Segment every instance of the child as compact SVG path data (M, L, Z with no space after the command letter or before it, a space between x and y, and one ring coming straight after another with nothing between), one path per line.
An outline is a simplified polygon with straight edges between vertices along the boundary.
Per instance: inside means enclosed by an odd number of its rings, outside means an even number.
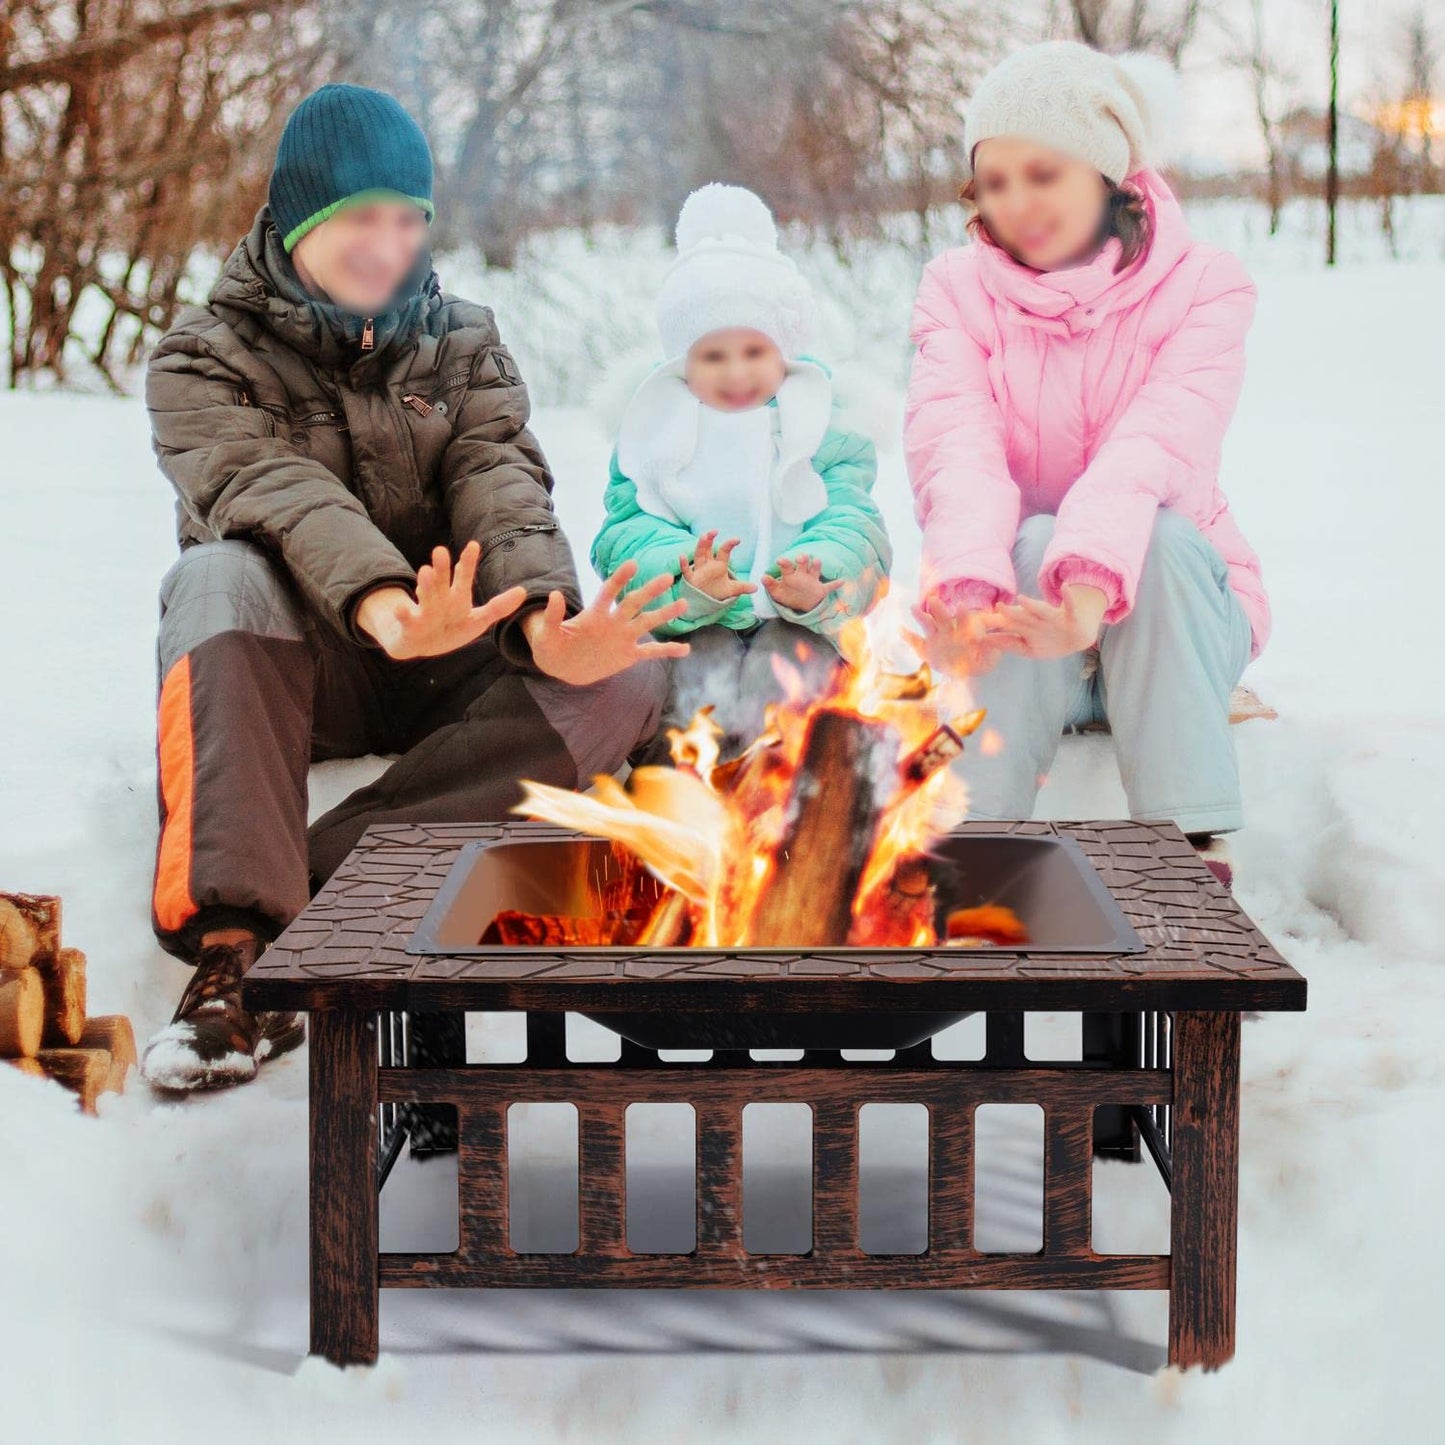
M591 561L604 579L633 557L640 564L630 588L666 572L677 580L653 605L685 599L688 611L657 629L658 637L687 637L691 652L673 663L670 691L658 734L632 761L664 764L671 756L667 729L686 727L698 707L712 703L725 758L746 747L763 728L765 706L783 697L794 679L811 694L825 691L842 661L834 638L845 622L868 611L884 586L893 555L883 520L870 495L877 468L873 441L850 427L826 367L803 354L814 311L811 292L792 260L779 253L774 219L761 199L747 189L710 183L688 196L676 225L677 256L658 295L657 318L667 360L653 369L633 394L620 423L605 500L607 517L591 548Z

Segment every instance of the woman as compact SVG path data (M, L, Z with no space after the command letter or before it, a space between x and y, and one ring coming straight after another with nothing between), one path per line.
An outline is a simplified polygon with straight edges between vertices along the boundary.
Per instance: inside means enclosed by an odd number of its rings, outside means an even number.
M1212 837L1242 826L1238 773L1228 726L1229 697L1245 666L1265 646L1271 619L1257 557L1235 524L1216 480L1222 439L1239 395L1256 288L1236 256L1190 237L1179 203L1153 165L1178 98L1175 72L1152 56L1109 57L1075 41L1032 45L1001 62L979 83L965 120L974 243L946 251L925 267L911 324L915 355L905 418L906 453L925 550L920 618L935 664L974 675L974 691L1002 745L961 759L975 818L1028 818L1065 728L1108 719L1133 818L1176 821L1228 881L1222 848Z

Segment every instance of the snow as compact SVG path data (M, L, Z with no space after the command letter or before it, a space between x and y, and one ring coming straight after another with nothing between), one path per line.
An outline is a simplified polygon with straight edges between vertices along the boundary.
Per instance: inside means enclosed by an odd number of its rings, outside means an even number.
M1390 263L1345 227L1347 265L1330 274L1306 257L1297 222L1267 243L1258 212L1201 206L1199 228L1245 250L1262 286L1245 393L1225 451L1225 484L1245 532L1263 556L1277 630L1247 678L1281 717L1236 728L1249 824L1234 840L1239 900L1310 982L1309 1011L1245 1021L1238 1356L1217 1375L1161 1369L1167 1305L1163 1294L386 1292L377 1366L344 1372L306 1356L305 1049L269 1062L251 1085L176 1103L138 1082L87 1120L57 1086L0 1068L0 1379L7 1440L378 1439L735 1440L794 1433L842 1441L990 1439L1439 1439L1430 1387L1445 1274L1437 1218L1445 1180L1439 1137L1445 988L1445 858L1436 836L1445 783L1445 681L1438 663L1437 543L1445 516L1438 318L1445 303L1438 211L1407 216L1411 260ZM168 1020L186 973L155 946L146 914L155 820L153 730L155 583L174 555L169 492L155 470L139 400L54 393L0 396L7 679L0 716L0 886L63 894L66 940L90 954L90 1012L127 1012L142 1039ZM588 409L540 405L533 422L559 477L559 503L580 559L598 518L608 443ZM1027 1238L1039 1158L1026 1118L988 1120L984 1214L1000 1239ZM456 1183L450 1162L403 1162L383 1198L388 1242L445 1244ZM1040 805L1049 816L1110 816L1123 810L1108 738L1067 738ZM1164 1201L1147 1168L1098 1165L1102 1248L1159 1247ZM533 330L514 293L497 310L526 370L532 337L552 396L580 401L603 354L581 349L563 369L561 310ZM603 255L553 279L552 298L588 295L637 319L651 262L620 275ZM567 1140L540 1117L522 1181L523 1224L541 1229L554 1214ZM862 338L900 335L914 266L900 251L871 274ZM884 452L879 491L898 543L900 592L918 559L898 447ZM316 769L313 814L377 771L376 759ZM875 1185L882 1201L909 1197L907 1130L900 1128ZM1053 1016L1030 1019L1030 1049L1077 1053L1077 1031ZM500 1058L515 1039L509 1020L474 1018L472 1046ZM900 375L898 351L878 368L884 389ZM968 1054L971 1020L947 1047Z

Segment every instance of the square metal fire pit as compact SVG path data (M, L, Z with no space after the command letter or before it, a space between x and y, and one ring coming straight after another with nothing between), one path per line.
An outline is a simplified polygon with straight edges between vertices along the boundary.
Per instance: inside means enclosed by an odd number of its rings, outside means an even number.
M242 982L246 1006L310 1010L312 1350L342 1363L376 1358L378 1287L432 1286L1168 1289L1170 1362L1217 1367L1234 1353L1240 1011L1303 1009L1306 987L1170 823L964 823L939 847L933 876L948 905L1010 901L1033 931L1028 947L1008 949L698 949L490 947L476 942L497 907L546 908L583 890L603 846L540 823L375 826ZM858 1107L870 1101L920 1102L930 1110L929 1245L921 1254L868 1254L858 1244ZM508 1243L507 1112L518 1101L571 1101L579 1112L579 1247L570 1254L514 1252ZM807 1102L813 1111L813 1247L803 1254L749 1253L742 1237L742 1108L753 1100ZM685 1254L632 1253L625 1244L625 1109L637 1101L688 1102L696 1115L696 1247ZM982 1103L1033 1103L1045 1112L1043 1248L1031 1253L980 1252L974 1245L974 1110ZM405 1131L439 1110L456 1111L460 1196L459 1247L450 1253L379 1254L377 1192ZM1171 1191L1171 1249L1167 1255L1101 1254L1092 1249L1092 1155L1153 1160ZM525 1012L528 1054L523 1064L466 1064L459 1019L467 1009ZM1022 1049L1025 1011L1078 1011L1084 1016L1082 1061L1032 1062ZM625 1036L619 1061L585 1064L567 1057L563 1023L568 1010L605 1020ZM940 1023L974 1011L987 1014L983 1060L940 1060L926 1040ZM720 1040L708 1062L666 1060L636 1038L697 1040ZM758 1061L742 1050L786 1038L806 1048L801 1061ZM897 1049L887 1061L856 1063L839 1055L855 1046ZM440 1019L448 1046L423 1052L401 1043L424 1038Z
M945 916L952 910L992 902L1010 907L1027 927L1029 942L1005 946L1009 954L1130 954L1146 948L1078 843L1070 836L978 832L942 838L930 855L930 875L937 894L936 930L943 937ZM604 883L615 866L610 843L580 836L533 841L510 837L473 842L462 848L406 949L410 953L538 960L546 951L533 946L481 943L486 927L504 910L582 917L597 915ZM840 1011L815 1006L806 1012L770 1013L754 1009L705 1012L670 1010L586 1013L591 1018L649 1049L903 1048L916 1044L967 1016L958 1011L893 1008ZM575 945L565 951L626 957L637 954L637 948ZM692 948L648 949L648 957L686 963L697 956ZM778 948L738 948L730 953L738 959L773 957ZM829 955L870 957L878 950L838 946ZM957 958L959 948L941 946L913 952Z

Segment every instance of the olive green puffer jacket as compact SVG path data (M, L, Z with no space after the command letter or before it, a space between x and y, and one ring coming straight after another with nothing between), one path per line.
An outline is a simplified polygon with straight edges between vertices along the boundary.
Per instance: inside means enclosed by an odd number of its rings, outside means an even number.
M308 603L346 639L375 646L355 622L355 608L366 592L385 584L409 585L437 543L458 551L472 538L482 546L475 594L480 601L516 584L527 588L528 603L495 630L497 648L518 666L532 665L519 617L557 588L573 614L582 606L573 557L552 506L553 476L530 430L528 393L489 309L442 291L428 251L423 251L392 309L372 317L357 316L311 296L300 283L265 204L228 259L204 304L184 308L149 356L145 391L158 463L178 493L177 524L180 546L236 535L262 544L282 561Z

